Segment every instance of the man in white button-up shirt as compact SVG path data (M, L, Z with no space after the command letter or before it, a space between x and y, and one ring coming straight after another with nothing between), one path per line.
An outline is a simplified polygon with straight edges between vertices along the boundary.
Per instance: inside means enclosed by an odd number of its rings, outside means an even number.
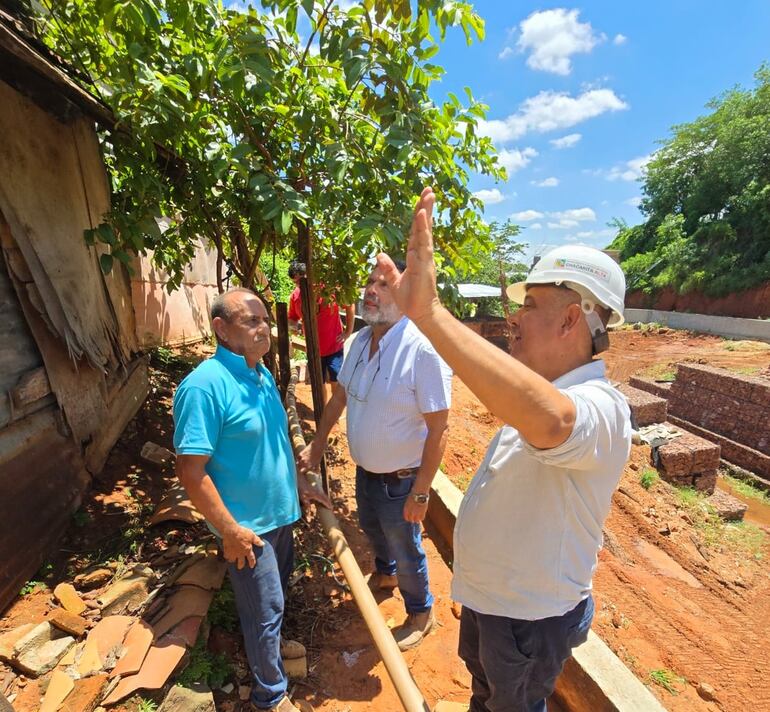
M402 651L416 647L434 626L433 597L430 591L426 556L421 543L421 523L426 514L431 482L440 464L446 444L447 417L451 399L451 372L428 341L397 307L379 268L375 268L369 276L364 295L363 317L368 326L360 331L351 345L338 378L342 388L337 388L324 410L316 436L300 455L298 465L301 473L317 465L324 451L330 431L347 405L347 433L351 456L356 465L356 494L359 522L374 549L376 569L370 583L376 589L391 590L398 584L408 614L405 623L394 630L394 635Z
M470 389L505 424L492 443L463 500L455 527L453 597L463 604L459 651L473 678L470 712L542 712L571 649L586 639L592 616L591 580L612 495L630 452L630 412L624 398L606 379L603 361L593 357L608 346L606 327L621 324L625 283L621 268L598 249L574 246L560 247L543 256L523 283L509 287L509 296L523 307L512 317L512 358L470 331L441 306L436 291L432 236L433 192L425 188L416 208L405 271L400 272L388 257L380 254L377 261L396 301Z

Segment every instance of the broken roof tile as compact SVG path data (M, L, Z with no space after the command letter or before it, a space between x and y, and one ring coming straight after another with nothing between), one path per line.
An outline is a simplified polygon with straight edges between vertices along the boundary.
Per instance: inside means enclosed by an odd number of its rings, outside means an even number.
M53 592L55 597L66 610L78 616L86 610L86 605L72 585L68 583L60 583L55 588Z
M210 555L197 561L179 575L175 582L178 585L188 584L197 586L201 588L210 590L221 588L227 568L226 562L219 559L215 556Z
M199 616L193 616L184 620L168 632L167 637L184 643L189 647L193 647L196 642L203 617Z
M55 670L51 675L46 692L38 712L56 712L74 688L74 682L71 677L61 670Z
M128 632L123 643L124 653L110 674L110 678L120 675L127 675L134 674L139 671L153 641L154 636L152 627L143 620L137 620Z
M153 626L157 640L175 626L187 618L194 616L205 616L213 597L213 592L202 589L195 586L179 586L167 600L168 612L159 619Z
M162 687L179 664L185 654L186 646L182 643L166 637L150 648L139 672L121 679L118 684L102 702L105 706L114 704L139 689L158 689Z
M170 489L164 496L150 520L150 527L164 521L176 520L194 524L204 520L203 516L194 506L189 499L187 494L181 484L177 484Z

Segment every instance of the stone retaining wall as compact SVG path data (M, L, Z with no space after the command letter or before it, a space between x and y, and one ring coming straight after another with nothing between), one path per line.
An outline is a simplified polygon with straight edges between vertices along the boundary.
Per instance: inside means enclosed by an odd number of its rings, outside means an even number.
M741 375L717 368L693 364L678 364L677 377L671 387L669 406L673 415L770 456L770 380Z
M629 385L621 384L619 389L627 399L632 415L633 422L636 428L638 428L657 423L662 423L666 421L667 413L667 403L665 399Z

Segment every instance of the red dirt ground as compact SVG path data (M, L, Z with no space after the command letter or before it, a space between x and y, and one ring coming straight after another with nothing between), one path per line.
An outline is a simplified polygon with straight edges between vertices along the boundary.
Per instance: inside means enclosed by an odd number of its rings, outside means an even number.
M667 483L658 482L646 491L639 483L639 473L647 467L647 450L635 448L613 503L595 581L597 608L594 629L672 712L770 710L770 609L767 536L761 533L752 550L739 548L725 541L707 542ZM308 645L310 676L292 688L296 698L311 702L318 712L394 712L401 708L354 603L333 577L328 548L316 524L297 526L298 564L306 564L305 573L291 589L287 612L287 633ZM140 501L148 506L159 499L169 473L152 472L139 463L138 452L146 438L170 446L170 382L161 383L120 442L83 508L93 518L87 527L73 526L54 565L55 573L48 583L65 578L65 568L74 561L65 548L84 550L103 543L127 521L120 507ZM607 358L611 378L625 380L634 373L666 371L672 362L691 359L741 370L765 370L770 362L770 351L761 346L675 332L625 330L614 334ZM458 626L448 594L451 573L429 536L425 540L440 626L420 648L405 654L413 674L431 706L439 699L468 700L469 677L456 653ZM499 424L457 379L444 470L464 490ZM339 431L330 465L337 514L364 571L371 567L371 556L356 523L352 464L348 458L345 437ZM2 629L39 617L51 594L39 593L19 598L0 621ZM245 679L244 660L239 636L213 628L208 647L228 652L238 681ZM649 682L650 671L668 669L688 682L674 680L675 695ZM397 596L380 602L384 618L391 625L400 623L405 614ZM236 712L245 708L238 699L235 693L215 692L217 711ZM311 421L309 388L300 386L301 414L308 428ZM704 702L695 691L701 681L713 686L718 702ZM137 697L117 710L137 710ZM162 695L144 695L160 701Z

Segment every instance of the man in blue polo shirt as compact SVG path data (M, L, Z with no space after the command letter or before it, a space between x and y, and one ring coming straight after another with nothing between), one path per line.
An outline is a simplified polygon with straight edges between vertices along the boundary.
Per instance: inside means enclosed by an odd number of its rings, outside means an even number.
M298 709L286 697L287 679L281 657L282 642L280 635L286 588L293 566L293 541L291 525L300 517L299 498L305 503L315 501L332 508L327 496L312 489L304 477L297 477L287 426L287 419L270 372L259 362L271 346L268 314L261 300L248 289L234 289L215 298L211 308L212 326L218 342L217 352L183 380L174 396L175 444L177 455L177 474L194 505L201 511L213 532L220 538L229 569L253 680L251 699L254 708L276 712L294 712Z

